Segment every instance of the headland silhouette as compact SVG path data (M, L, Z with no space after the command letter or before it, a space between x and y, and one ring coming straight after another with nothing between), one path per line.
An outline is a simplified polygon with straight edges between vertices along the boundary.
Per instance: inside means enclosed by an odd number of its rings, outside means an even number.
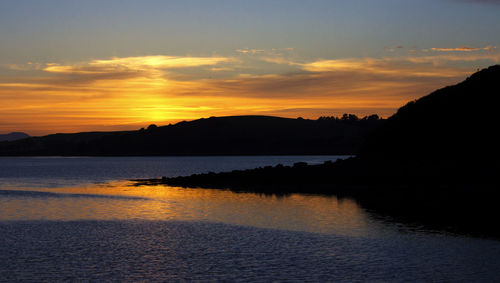
M308 165L300 162L292 166L277 166L221 173L212 173L147 180L136 180L138 184L165 184L173 186L229 189L235 191L248 191L270 194L306 193L311 194L330 194L353 197L366 207L393 217L454 231L463 231L474 234L500 236L500 232L495 223L500 212L497 205L500 194L498 188L498 174L500 166L497 132L499 118L497 114L499 93L500 66L496 65L476 73L457 85L446 87L405 105L366 138L355 157L319 165Z

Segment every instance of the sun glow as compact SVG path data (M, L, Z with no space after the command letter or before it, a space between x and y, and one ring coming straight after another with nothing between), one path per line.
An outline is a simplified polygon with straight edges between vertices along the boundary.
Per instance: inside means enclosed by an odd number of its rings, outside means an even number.
M498 61L500 57L492 48L488 53L466 52L462 55L437 54L420 56L316 60L304 61L276 51L238 52L232 56L220 56L206 57L159 55L97 59L72 64L38 63L16 64L15 69L8 65L8 70L22 74L8 79L0 79L1 115L0 132L22 130L34 135L63 132L106 130L137 129L153 123L162 124L213 116L244 115L269 115L311 118L328 115L341 115L347 112L362 115L377 114L388 117L400 106L439 87L460 81L470 73L468 68L453 67L445 62L455 63L463 57L463 62L470 62L475 55L480 60ZM270 73L269 64L280 68Z

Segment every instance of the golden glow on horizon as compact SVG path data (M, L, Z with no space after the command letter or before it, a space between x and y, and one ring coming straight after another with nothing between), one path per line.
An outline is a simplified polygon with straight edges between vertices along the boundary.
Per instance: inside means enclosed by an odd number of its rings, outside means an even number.
M500 61L500 53L489 47L485 50L466 52L462 55L424 52L419 56L413 55L376 58L352 58L306 61L263 50L242 49L233 57L216 56L212 57L170 56L114 57L110 59L71 64L41 63L28 63L24 65L7 66L7 70L22 72L0 80L1 113L0 120L0 132L23 131L36 135L58 132L135 129L154 123L161 124L213 116L242 115L270 115L311 118L328 115L340 115L347 112L360 115L377 114L387 117L399 107L438 88L461 81L476 69L467 66L457 67L456 62ZM281 71L269 71L269 64L279 67Z

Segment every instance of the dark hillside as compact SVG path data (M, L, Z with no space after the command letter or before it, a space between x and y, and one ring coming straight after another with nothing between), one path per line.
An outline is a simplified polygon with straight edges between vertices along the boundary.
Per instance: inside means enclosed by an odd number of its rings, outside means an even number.
M396 114L389 118L385 124L367 139L360 152L359 159L373 168L373 164L384 164L384 169L375 171L377 175L385 175L394 173L398 175L405 174L417 176L461 175L463 173L476 176L497 174L493 171L498 170L499 143L498 132L499 124L500 66L492 66L473 75L461 83L438 90L427 96L423 97L400 108Z
M153 126L138 131L120 132L104 132L69 134L58 134L33 138L17 142L0 143L0 155L85 155L106 156L115 155L119 156L134 155L263 155L324 154L355 154L367 135L383 122L379 119L323 119L315 120L282 118L266 116L234 116L230 117L215 117L187 122L182 122L172 125L159 127Z
M284 182L289 186L293 184L307 187L311 184L334 185L356 185L369 186L389 184L398 186L447 185L460 185L496 182L499 171L498 129L499 117L495 112L498 105L500 74L500 66L493 66L475 74L460 84L444 88L408 104L399 109L397 113L388 119L369 136L362 146L357 156L341 162L319 166L307 166L293 169L293 174L279 167L253 171L235 172L235 179L229 173L165 179L161 181L168 184L203 187L205 183L229 188L255 186L272 184L274 186Z
M500 230L497 226L499 212L498 203L500 192L498 185L499 168L498 105L500 74L500 66L494 66L476 73L462 83L441 89L404 106L369 136L356 157L345 160L317 165L298 163L291 167L281 165L256 169L215 174L211 173L180 177L145 180L137 180L137 184L166 184L174 186L216 188L272 194L308 193L329 194L353 197L365 208L380 215L396 220L427 227L461 233L500 238Z

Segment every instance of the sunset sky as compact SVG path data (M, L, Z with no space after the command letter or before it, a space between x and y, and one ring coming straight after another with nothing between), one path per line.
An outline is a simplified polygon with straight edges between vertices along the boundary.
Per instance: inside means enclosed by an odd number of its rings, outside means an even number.
M399 106L441 87L459 82L478 69L500 63L500 0L335 0L199 1L51 0L0 0L0 133L22 131L35 135L64 132L135 129L154 123L160 125L203 117L235 115L273 115L287 117L317 118L321 116L354 113L362 116L375 113L388 118Z

